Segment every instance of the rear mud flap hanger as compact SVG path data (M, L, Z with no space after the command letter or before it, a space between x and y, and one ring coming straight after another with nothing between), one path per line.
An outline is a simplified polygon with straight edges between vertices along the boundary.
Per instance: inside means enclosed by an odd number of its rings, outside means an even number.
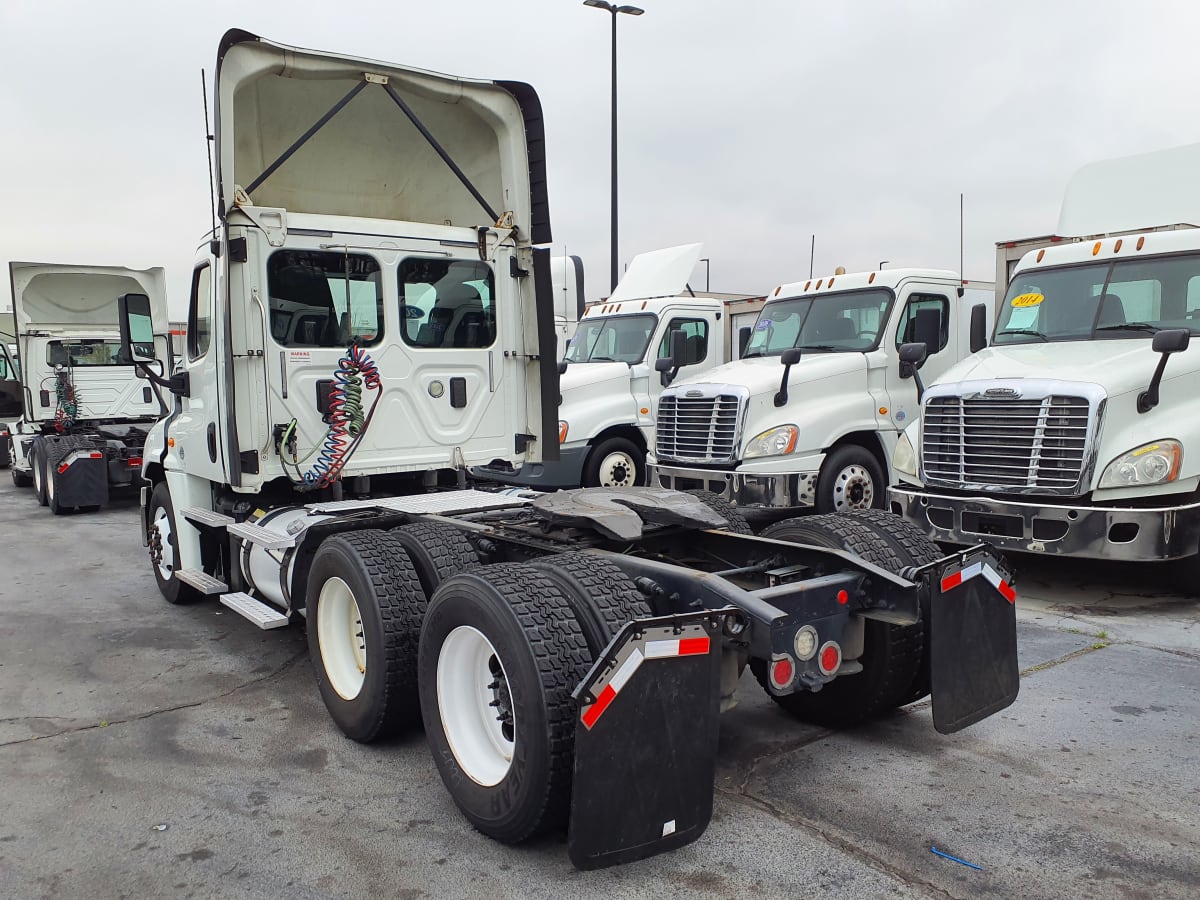
M235 202L241 208L252 205L251 196L253 192L370 84L379 84L479 204L498 229L512 228L513 217L511 213L498 214L444 148L390 83L387 75L365 72L362 80L355 85L243 189L239 188L235 193ZM282 222L283 233L286 234L286 223ZM268 210L273 214L282 210ZM281 226L275 226L276 233Z

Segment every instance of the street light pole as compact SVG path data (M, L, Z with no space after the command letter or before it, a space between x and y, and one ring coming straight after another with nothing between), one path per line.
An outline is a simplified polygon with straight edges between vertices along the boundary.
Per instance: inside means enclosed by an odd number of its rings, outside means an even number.
M619 258L618 247L618 159L617 126L617 22L616 17L618 13L640 16L644 13L643 9L628 5L618 6L605 0L585 0L583 5L608 11L612 19L611 35L612 76L611 81L611 223L610 256L611 289L615 291L618 281Z

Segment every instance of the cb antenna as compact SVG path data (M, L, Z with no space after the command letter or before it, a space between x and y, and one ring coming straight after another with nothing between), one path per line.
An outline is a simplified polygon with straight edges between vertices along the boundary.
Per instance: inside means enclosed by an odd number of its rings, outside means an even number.
M209 111L207 100L207 93L206 72L202 67L201 71L202 79L202 93L204 109L206 145L208 160L208 167L210 194L210 206L212 218L212 237L216 239L217 223L217 217L215 193L215 180L213 168L212 147L214 136L210 128Z
M964 271L964 195L960 191L960 282L958 294L961 298L964 293L965 276Z

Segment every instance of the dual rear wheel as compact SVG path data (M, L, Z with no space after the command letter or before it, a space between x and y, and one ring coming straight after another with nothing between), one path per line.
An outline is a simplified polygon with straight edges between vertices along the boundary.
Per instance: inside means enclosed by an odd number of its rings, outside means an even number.
M625 622L652 614L641 595L617 566L584 553L565 553L529 564L509 563L472 568L479 559L461 531L447 526L421 523L392 530L354 532L325 539L314 558L308 582L308 641L322 697L333 719L347 736L366 743L423 724L436 765L456 804L477 829L498 840L513 843L564 824L569 807L576 706L570 694L599 654Z

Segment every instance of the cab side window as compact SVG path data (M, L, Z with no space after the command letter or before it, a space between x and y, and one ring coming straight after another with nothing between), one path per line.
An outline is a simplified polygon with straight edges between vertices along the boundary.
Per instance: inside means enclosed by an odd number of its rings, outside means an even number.
M917 311L932 309L937 311L940 319L939 337L936 346L929 346L926 351L931 356L943 349L948 341L949 301L947 297L937 294L915 293L909 297L902 319L897 330L895 343L897 348L906 343L914 342L918 339L916 333Z
M196 269L193 274L187 330L187 354L190 361L197 360L206 354L210 344L212 303L211 267L207 264Z
M706 319L676 318L671 320L660 342L657 355L658 359L669 357L671 350L671 336L674 331L682 331L685 336L685 353L681 367L700 363L706 359L708 347L708 323Z
M469 349L490 347L496 340L496 316L493 275L489 266L477 260L454 260L411 257L403 260L399 267L400 313L403 341L413 347Z

